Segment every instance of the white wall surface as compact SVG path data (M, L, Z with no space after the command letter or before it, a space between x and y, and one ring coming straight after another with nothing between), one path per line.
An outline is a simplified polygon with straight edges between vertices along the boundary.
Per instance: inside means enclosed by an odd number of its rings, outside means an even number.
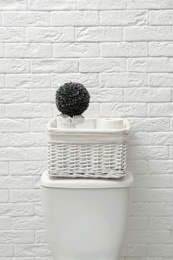
M115 117L127 117L131 124L131 129L128 167L135 174L135 183L133 191L130 221L122 256L122 260L173 260L173 105L173 26L173 0L167 0L36 0L0 0L0 140L0 260L50 260L51 256L44 229L42 215L40 195L40 176L45 167L46 153L46 143L45 124L56 112L54 101L55 90L63 83L70 80L83 83L91 93L92 99L87 115Z

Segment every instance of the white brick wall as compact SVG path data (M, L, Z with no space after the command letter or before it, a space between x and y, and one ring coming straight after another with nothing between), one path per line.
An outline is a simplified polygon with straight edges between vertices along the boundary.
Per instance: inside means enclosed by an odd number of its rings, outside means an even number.
M58 0L0 0L0 159L0 260L51 260L51 254L44 228L42 214L40 192L40 176L45 167L46 151L46 141L45 126L49 118L57 113L54 101L55 90L58 86L66 81L77 81L83 83L88 89L92 96L91 103L86 115L105 116L115 117L120 116L128 118L131 124L131 128L128 167L134 173L135 179L132 195L132 202L128 230L121 260L172 260L173 256L173 149L173 51L173 0L167 0Z

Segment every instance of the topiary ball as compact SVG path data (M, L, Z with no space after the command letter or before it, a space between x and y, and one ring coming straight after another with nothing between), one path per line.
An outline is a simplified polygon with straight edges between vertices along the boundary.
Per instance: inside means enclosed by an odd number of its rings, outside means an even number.
M62 114L67 115L71 117L81 115L87 109L89 105L90 97L89 93L85 87L81 84L80 83L68 82L70 83L66 83L59 88L56 93L56 105L58 109Z

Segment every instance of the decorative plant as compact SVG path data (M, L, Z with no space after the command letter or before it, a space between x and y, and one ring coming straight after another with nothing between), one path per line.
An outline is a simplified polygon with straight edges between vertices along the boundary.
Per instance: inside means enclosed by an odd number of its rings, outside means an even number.
M56 93L56 105L59 111L64 115L69 116L73 118L73 117L82 115L83 112L88 108L90 100L90 96L88 91L87 90L81 83L69 82L67 83L66 83L59 88Z

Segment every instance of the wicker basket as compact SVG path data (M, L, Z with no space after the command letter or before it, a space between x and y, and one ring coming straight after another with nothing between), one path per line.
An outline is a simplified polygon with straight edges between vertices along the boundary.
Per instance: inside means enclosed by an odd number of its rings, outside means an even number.
M48 143L48 172L50 176L59 177L67 177L74 178L78 177L83 178L119 178L125 175L126 167L127 140L130 127L128 121L123 119L122 123L123 129L105 129L97 128L97 124L100 119L85 119L85 123L80 125L76 129L58 128L56 119L52 119L47 125Z

